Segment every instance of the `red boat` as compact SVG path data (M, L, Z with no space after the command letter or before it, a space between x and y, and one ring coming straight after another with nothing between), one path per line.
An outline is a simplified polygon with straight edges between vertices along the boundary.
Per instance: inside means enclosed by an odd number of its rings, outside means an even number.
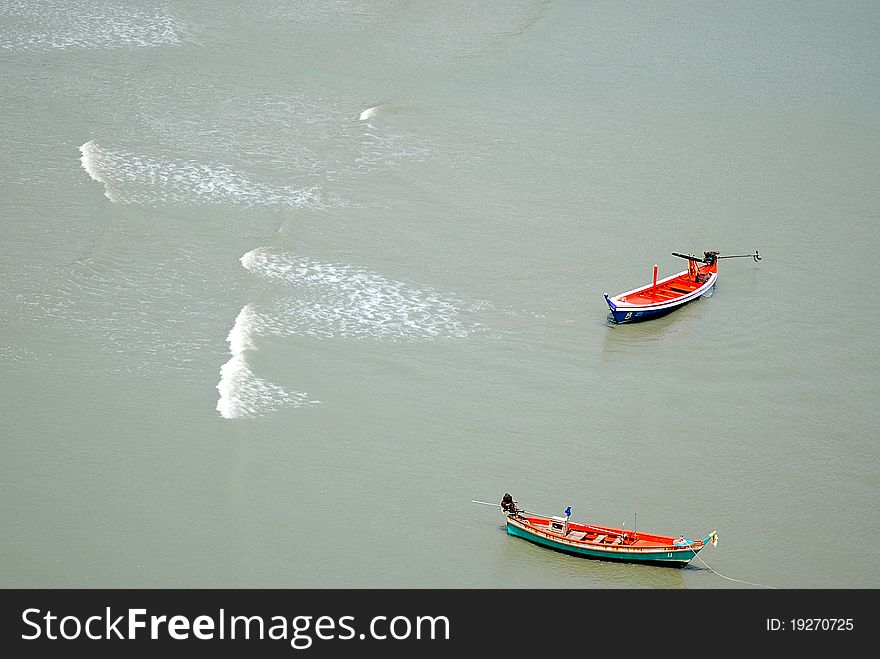
M579 557L605 560L677 567L686 567L706 545L717 546L717 533L713 531L699 539L688 539L682 534L677 536L646 533L635 528L627 529L571 521L571 507L566 507L565 516L549 516L521 509L510 494L506 492L499 506L506 517L507 533L544 547ZM492 503L474 500L474 504L493 505Z
M672 254L688 260L688 266L686 270L660 280L657 279L658 269L654 265L654 274L652 283L614 296L604 295L610 310L614 323L624 323L644 321L662 316L700 298L714 288L717 278L717 261L722 258L752 257L756 262L761 258L756 250L755 254L722 256L716 251L707 251L702 259L696 256L677 253Z

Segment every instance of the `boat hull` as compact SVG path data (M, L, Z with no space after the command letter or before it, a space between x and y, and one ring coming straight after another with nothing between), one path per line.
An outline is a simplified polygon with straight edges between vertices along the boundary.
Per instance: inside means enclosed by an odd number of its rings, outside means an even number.
M667 299L662 301L652 300L651 287L646 287L611 297L607 293L604 297L610 311L610 316L614 323L620 324L640 322L658 318L666 315L704 296L714 288L717 278L717 273L710 273L708 279L704 284L673 299ZM625 300L640 299L644 303L633 303ZM680 273L674 278L681 278L685 273Z
M616 308L606 295L606 301L608 302L610 310L610 316L614 323L619 324L640 322L660 318L687 304L692 300L685 301L672 306L658 309L640 308L631 307L627 308Z
M521 538L538 545L578 557L601 560L681 568L687 566L702 548L702 545L678 548L638 548L622 546L591 547L579 542L574 542L529 528L508 518L507 531L509 535Z

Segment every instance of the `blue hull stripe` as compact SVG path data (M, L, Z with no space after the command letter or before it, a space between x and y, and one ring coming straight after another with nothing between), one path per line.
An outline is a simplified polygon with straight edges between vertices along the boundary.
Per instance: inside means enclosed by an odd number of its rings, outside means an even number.
M685 298L679 302L662 306L655 305L640 307L636 306L616 305L608 295L605 295L605 299L609 307L611 315L616 324L638 322L658 318L684 306L689 303L699 299L714 287L714 282L708 287L697 295Z
M658 318L664 316L688 303L686 302L676 306L654 311L655 310L613 310L611 313L615 322L620 324L625 323L638 322Z

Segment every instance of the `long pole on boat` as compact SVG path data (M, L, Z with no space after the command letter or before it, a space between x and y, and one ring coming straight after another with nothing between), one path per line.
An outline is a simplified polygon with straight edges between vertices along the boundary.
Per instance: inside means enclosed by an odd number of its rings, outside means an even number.
M634 525L633 532L634 536L636 535L637 531L637 513L633 511L632 515L634 519ZM621 528L625 529L629 516L628 516L621 525Z
M487 502L476 500L472 500L473 503L500 508L500 504ZM583 527L590 528L602 531L606 531L606 527L600 527L588 524L582 524ZM636 512L633 513L634 519L633 537L637 535ZM531 511L517 508L518 512L530 513ZM570 517L570 507L566 510L567 518L566 522ZM625 522L620 526L625 527Z
M657 284L658 272L658 266L656 263L653 268L653 284L652 289L656 289Z
M473 503L490 506L501 509L501 503L493 503L475 500L472 500ZM520 508L517 506L515 511L522 513L532 513L535 511L530 511ZM519 502L514 501L514 504L517 504Z
M754 254L732 255L717 255L715 259L732 258L752 258L756 262L762 259L757 250L756 250ZM672 255L698 262L705 263L708 261L692 255L689 255L673 252Z
M732 255L720 255L716 257L717 259L728 258L754 258L755 262L760 261L762 257L759 254L757 249L754 254Z

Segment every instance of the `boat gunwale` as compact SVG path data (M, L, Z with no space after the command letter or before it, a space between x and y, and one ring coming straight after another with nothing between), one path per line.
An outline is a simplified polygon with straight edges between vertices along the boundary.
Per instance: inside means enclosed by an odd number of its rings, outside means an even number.
M508 524L512 524L525 533L531 534L557 544L564 546L588 549L603 554L615 556L630 554L639 556L674 553L683 554L692 554L688 561L692 560L704 546L701 540L690 541L688 545L675 545L671 542L676 539L671 536L661 536L654 534L643 534L651 537L662 538L671 540L668 544L658 543L654 545L638 547L633 545L617 544L610 544L606 545L583 539L573 539L540 529L526 517L520 517L508 516L507 520ZM623 529L619 529L574 523L573 526L589 526L594 529L605 530L619 535L627 531ZM550 518L535 515L535 519L547 520L549 522ZM664 560L671 561L676 559L664 556Z
M717 281L717 272L711 272L708 280L699 287L688 293L682 294L674 298L660 302L648 304L638 304L621 300L621 299L656 287L652 284L640 287L612 296L604 296L613 310L659 310L680 305L698 298L706 293ZM662 281L667 282L683 275L688 275L686 270ZM661 280L657 282L657 288L661 286Z

